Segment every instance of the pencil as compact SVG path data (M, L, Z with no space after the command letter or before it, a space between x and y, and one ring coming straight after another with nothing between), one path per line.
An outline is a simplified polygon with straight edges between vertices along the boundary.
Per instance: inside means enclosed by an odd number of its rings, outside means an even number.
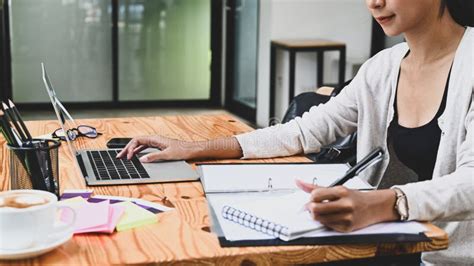
M0 109L0 128L9 145L13 147L20 147L19 143L18 143L14 132L9 123L8 123L4 112ZM14 148L13 151L20 163L23 167L28 175L33 186L34 183L35 185L35 180L32 176L32 172L28 166L28 163L25 152ZM13 163L14 159L10 161ZM13 152L12 155L13 157Z
M20 124L24 133L25 133L28 140L31 141L32 139L32 137L21 116L19 111L11 100L9 98L9 105L12 111L12 112Z
M20 139L19 134L14 130L16 129L10 128L12 136L13 136L12 138L14 142L15 146L19 147L22 146L23 146L22 140Z
M20 161L20 162L24 167L32 183L34 189L47 190L41 173L41 169L39 164L39 160L38 156L31 151L27 150L17 150L15 153ZM11 112L14 112L2 101L2 105L4 109L4 121L6 121L8 126L10 125L8 121L12 122L19 136L19 141L17 145L18 147L23 146L27 143L21 143L26 140L26 136L23 133L21 128L15 119L15 115ZM10 127L8 127L11 131L13 139L17 139L14 129Z
M7 122L10 121L12 122L18 133L22 142L26 140L26 137L22 131L19 125L14 118L14 117L11 110L10 109L3 101L2 104Z

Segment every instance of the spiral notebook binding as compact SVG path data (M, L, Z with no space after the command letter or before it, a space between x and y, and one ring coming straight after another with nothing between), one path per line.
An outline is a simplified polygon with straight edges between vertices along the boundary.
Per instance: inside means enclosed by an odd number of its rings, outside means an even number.
M289 234L288 227L283 226L279 224L276 224L267 220L259 218L255 216L245 212L236 209L226 205L222 210L222 216L226 219L240 224L244 226L263 233L276 237L280 237L288 238Z

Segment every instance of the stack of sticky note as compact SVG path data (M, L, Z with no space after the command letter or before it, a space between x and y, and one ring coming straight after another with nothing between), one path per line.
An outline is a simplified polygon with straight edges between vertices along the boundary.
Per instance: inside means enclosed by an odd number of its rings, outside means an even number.
M126 230L157 222L157 215L155 214L172 209L160 204L154 203L139 199L121 197L105 196L98 195L92 197L92 191L65 191L61 198L60 205L69 207L73 209L76 217L75 224L75 234L88 233L113 233L115 230L120 231ZM63 211L60 218L65 221L71 219L72 212Z
M76 234L83 233L97 232L104 233L112 233L120 219L123 215L125 211L125 206L113 205L108 201L104 201L99 203L90 203L82 197L76 197L61 201L60 205L69 207L73 209L75 213L75 227L74 231ZM69 220L70 212L62 212L62 220Z

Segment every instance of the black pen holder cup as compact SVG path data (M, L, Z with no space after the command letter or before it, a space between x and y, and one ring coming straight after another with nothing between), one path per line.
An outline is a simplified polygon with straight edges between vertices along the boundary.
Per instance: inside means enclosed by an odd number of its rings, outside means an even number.
M58 149L61 143L57 141L48 139L33 139L32 141L28 141L21 147L8 145L10 160L10 190L25 189L41 190L50 192L54 194L59 198L59 166Z

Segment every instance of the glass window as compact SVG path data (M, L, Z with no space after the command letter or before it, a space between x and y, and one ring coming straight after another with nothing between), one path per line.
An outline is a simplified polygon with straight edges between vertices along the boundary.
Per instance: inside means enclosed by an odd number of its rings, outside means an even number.
M50 77L59 97L65 102L112 101L112 95L111 8L109 0L15 0L10 2L10 14L13 99L18 103L35 102L49 102L41 77L41 62L45 63Z
M120 0L119 21L119 97L121 101L136 100L174 100L209 99L210 95L211 69L211 27L210 23L211 13L211 0Z
M243 104L252 108L256 108L257 61L258 27L258 10L259 2L255 0L241 0L237 2L235 21L235 38L234 43L235 47L234 74L234 84L233 99Z

